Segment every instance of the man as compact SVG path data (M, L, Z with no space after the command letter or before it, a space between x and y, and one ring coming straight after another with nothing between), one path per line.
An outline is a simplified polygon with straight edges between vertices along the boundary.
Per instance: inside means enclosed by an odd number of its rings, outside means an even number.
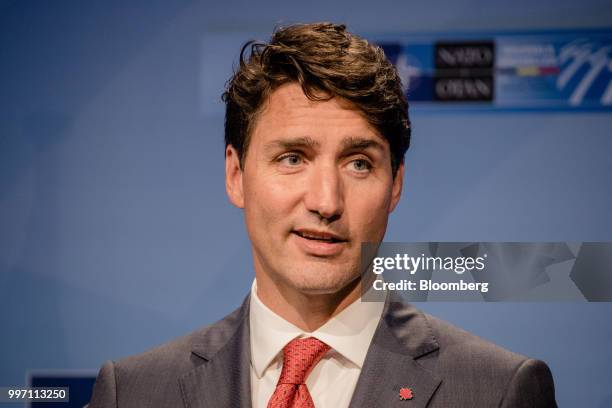
M226 189L232 204L244 209L246 225L252 245L255 280L250 294L239 309L220 322L141 355L105 364L99 373L90 407L336 407L555 407L553 380L545 363L511 353L419 311L407 304L387 298L387 303L361 302L360 243L383 241L388 217L399 201L402 189L405 153L409 145L410 129L406 102L398 76L380 49L347 32L341 24L294 25L275 32L269 44L248 44L243 49L239 68L230 81L224 97L226 104Z

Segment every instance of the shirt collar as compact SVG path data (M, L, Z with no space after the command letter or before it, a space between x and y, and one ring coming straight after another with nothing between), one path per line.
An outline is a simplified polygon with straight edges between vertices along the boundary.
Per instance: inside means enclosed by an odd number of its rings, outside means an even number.
M371 341L381 316L384 306L384 302L363 302L358 299L315 331L311 332L306 332L279 316L262 303L257 295L256 280L251 287L250 306L250 317L251 361L258 378L262 377L265 371L288 342L297 337L315 337L329 345L335 351L360 368L362 367Z

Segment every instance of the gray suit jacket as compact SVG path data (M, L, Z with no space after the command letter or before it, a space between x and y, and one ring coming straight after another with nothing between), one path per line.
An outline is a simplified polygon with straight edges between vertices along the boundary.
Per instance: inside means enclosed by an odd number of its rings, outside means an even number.
M512 353L431 316L424 314L412 306L401 302L388 301L370 347L350 405L351 408L491 407L556 407L553 381L550 371L545 363ZM89 408L116 407L125 408L147 407L226 408L251 407L249 324L249 298L240 308L219 322L145 353L116 362L107 362L100 371ZM414 399L401 401L398 390L403 387L411 387Z

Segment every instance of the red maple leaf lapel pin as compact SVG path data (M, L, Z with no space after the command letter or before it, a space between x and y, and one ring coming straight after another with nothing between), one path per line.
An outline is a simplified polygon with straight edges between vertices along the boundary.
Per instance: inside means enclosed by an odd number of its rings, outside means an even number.
M401 389L400 387L399 394L400 400L411 400L413 397L413 391L411 388L407 387L402 387Z

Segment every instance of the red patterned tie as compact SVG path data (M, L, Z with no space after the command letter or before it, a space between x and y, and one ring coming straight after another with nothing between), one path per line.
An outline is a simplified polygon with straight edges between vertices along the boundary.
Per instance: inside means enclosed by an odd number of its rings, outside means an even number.
M328 345L313 337L308 338L294 339L283 348L283 365L281 374L275 390L268 404L267 408L314 408L314 404L306 385L305 380L310 372L330 348Z

